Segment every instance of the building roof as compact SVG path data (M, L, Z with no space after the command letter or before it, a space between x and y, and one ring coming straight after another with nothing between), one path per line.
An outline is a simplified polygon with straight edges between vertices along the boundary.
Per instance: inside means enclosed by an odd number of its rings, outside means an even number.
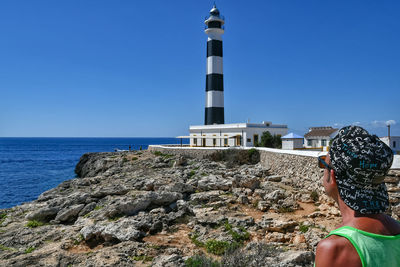
M338 129L330 127L313 127L311 128L310 128L309 132L304 135L305 138L321 136L324 137L326 136L327 137L329 136L338 130Z
M282 139L303 139L303 137L299 135L292 133L290 133L282 137L280 138Z
M190 130L203 130L208 129L206 130L217 129L236 129L257 128L263 128L267 130L271 128L287 128L287 125L273 124L270 122L265 122L260 124L254 123L241 123L223 124L203 125L194 125L190 126Z

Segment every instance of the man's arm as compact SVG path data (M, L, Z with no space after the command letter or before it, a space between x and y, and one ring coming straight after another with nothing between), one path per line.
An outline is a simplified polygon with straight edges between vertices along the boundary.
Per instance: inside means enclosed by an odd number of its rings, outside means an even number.
M356 250L349 240L343 237L333 235L321 241L320 241L317 247L316 254L315 266L318 267L338 266L345 267L361 267L362 265L360 258Z

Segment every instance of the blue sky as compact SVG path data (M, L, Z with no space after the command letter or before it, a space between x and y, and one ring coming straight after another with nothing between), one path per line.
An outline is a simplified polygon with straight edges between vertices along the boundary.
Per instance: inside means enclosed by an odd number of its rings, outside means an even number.
M213 1L184 0L180 1L105 1L97 0L77 1L10 1L0 1L0 136L47 136L108 137L171 136L188 134L188 126L204 124L206 53L206 35L204 31L204 18L212 7ZM303 135L312 126L341 126L356 123L381 136L387 134L386 121L392 122L392 135L400 135L400 1L306 1L302 0L284 1L245 1L224 0L215 2L226 19L224 42L225 123L270 121L281 124L287 124L291 131Z

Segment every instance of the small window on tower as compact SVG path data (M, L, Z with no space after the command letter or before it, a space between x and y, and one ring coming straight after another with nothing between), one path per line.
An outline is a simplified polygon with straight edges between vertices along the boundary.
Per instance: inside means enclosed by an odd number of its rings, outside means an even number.
M247 138L247 142L251 142L251 138Z
M393 141L393 148L397 147L396 146L396 141Z

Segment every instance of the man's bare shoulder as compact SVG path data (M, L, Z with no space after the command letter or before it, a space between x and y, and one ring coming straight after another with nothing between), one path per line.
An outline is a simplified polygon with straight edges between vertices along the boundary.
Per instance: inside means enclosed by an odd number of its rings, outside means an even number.
M336 266L341 266L356 267L362 266L360 258L356 250L352 244L346 238L339 236L333 235L329 237L320 241L317 247L316 256L315 267Z

